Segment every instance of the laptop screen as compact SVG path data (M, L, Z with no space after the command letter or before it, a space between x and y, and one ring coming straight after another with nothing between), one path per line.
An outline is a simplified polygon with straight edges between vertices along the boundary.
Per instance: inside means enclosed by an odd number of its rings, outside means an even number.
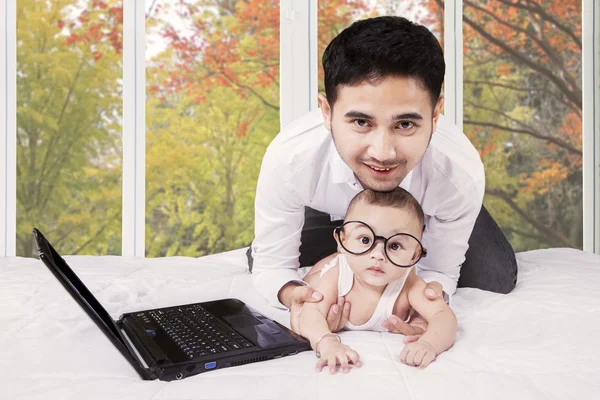
M105 329L109 330L121 341L119 334L113 320L109 314L67 264L64 260L55 250L52 246L39 231L35 230L34 234L38 248L38 252L42 261L47 261L42 258L47 257L52 264L47 266L61 274L63 279L57 276L61 282L76 300L84 302L86 304L79 304L84 308L88 314L93 313L89 316L97 323L101 323Z
M126 345L119 332L115 322L109 314L93 295L89 290L47 240L40 231L34 228L33 233L40 258L76 301L82 308L137 371L145 380L147 375L137 363L135 359L131 354Z

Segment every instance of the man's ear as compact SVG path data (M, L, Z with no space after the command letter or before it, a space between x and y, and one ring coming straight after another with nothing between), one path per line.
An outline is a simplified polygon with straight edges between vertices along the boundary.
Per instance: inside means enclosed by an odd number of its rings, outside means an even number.
M324 94L319 94L318 97L318 103L320 107L323 116L325 128L329 131L331 131L331 115L332 111L327 99Z
M435 132L437 129L437 125L438 121L444 101L444 97L440 96L437 101L433 111L433 128L432 132Z

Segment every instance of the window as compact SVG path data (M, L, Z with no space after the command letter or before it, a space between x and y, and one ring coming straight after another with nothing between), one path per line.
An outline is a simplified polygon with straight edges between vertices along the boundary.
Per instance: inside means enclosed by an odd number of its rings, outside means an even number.
M513 2L502 0L479 1L463 0L464 64L464 129L480 153L486 169L486 190L485 205L507 235L516 251L520 251L547 247L569 247L582 248L583 239L582 178L582 2L576 0Z
M444 4L443 0L438 1L418 0L403 1L387 0L358 0L354 1L340 0L318 0L318 89L319 93L324 93L323 78L323 70L321 60L323 52L332 39L356 20L383 15L390 15L401 16L424 25L429 28L443 45L443 39Z
M147 81L146 124L146 255L151 257L170 255L200 256L248 246L254 236L254 198L262 157L268 144L279 130L279 0L257 0L232 2L188 0L146 1L147 29L146 71Z
M317 93L323 92L320 58L327 42L356 19L378 15L401 15L428 26L444 45L447 66L444 114L461 126L480 152L486 168L487 191L484 203L517 250L567 246L600 252L600 122L600 17L595 0L484 0L303 0L64 0L58 1L6 0L0 10L0 122L0 256L33 256L31 227L39 227L64 254L184 255L197 256L247 246L253 238L254 191L263 153L282 126L316 107Z
M121 254L121 196L122 38L122 3L115 1L70 1L52 2L29 0L17 0L17 89L16 244L16 256L32 256L34 250L31 231L34 225L43 231L64 254Z

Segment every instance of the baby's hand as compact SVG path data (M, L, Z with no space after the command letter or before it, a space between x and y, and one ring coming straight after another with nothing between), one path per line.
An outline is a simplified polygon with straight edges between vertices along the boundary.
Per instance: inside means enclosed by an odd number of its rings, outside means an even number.
M400 361L408 365L417 366L422 369L428 366L436 357L436 352L432 345L427 342L419 339L418 341L407 344L400 354Z
M345 344L341 343L333 338L330 339L322 341L319 345L320 358L316 365L316 371L319 372L327 365L329 365L330 374L335 374L337 371L337 364L341 364L341 370L345 373L350 371L349 362L358 368L362 364L360 363L358 353Z

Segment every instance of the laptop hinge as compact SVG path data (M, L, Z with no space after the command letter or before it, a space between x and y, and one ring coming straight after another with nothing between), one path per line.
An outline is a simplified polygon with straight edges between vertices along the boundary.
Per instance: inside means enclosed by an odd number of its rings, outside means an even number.
M130 336L127 332L122 319L116 322L118 332L122 339L128 351L131 356L132 360L137 362L137 366L134 366L140 375L144 380L150 380L157 379L158 376L156 372L156 365L149 366L146 361L141 355L138 351Z

